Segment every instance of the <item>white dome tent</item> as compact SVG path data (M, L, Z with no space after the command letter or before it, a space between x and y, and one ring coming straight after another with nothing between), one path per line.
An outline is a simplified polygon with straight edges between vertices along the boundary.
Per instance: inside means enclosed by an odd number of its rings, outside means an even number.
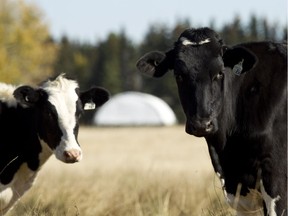
M114 96L100 108L96 113L93 120L94 124L102 126L167 126L176 124L177 120L174 113L170 107L161 99L157 97L145 93L135 92L129 91L131 92L126 92L120 93Z

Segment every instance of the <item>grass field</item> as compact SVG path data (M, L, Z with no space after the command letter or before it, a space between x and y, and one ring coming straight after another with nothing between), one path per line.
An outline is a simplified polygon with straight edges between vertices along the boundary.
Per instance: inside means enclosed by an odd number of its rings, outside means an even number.
M205 141L185 134L183 125L173 127L97 128L80 128L79 141L82 147L84 156L82 162L75 164L65 164L57 160L52 156L42 169L34 187L28 192L23 197L9 214L9 216L79 216L191 216L222 216L233 215L225 202L219 182L214 173L211 164Z

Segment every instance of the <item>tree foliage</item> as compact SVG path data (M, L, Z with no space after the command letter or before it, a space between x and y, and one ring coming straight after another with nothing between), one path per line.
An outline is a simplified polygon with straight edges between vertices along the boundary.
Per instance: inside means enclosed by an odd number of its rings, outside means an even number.
M0 0L0 78L1 82L19 83L20 82L36 82L52 74L52 65L54 61L56 50L56 46L49 38L49 34L47 26L43 23L43 19L39 9L32 5L27 4L20 0Z

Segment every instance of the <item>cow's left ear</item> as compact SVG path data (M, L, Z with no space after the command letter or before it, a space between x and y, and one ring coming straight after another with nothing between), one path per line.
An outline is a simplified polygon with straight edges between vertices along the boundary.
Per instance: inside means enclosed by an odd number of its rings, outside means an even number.
M29 86L20 86L15 90L13 94L15 98L22 106L26 107L30 107L35 105L40 99L40 94L39 90L33 88Z
M253 68L254 66L257 62L257 57L251 52L247 49L243 47L238 46L238 47L227 48L226 46L223 56L224 66L226 67L230 67L235 74L237 75L241 75L241 74L246 72Z
M99 87L92 87L92 88L86 91L80 93L80 99L83 105L84 110L89 110L94 109L102 105L107 101L109 100L109 93L106 89Z

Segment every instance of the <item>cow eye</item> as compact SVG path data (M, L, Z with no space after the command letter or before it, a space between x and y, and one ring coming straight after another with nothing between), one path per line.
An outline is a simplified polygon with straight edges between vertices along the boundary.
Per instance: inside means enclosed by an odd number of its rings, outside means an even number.
M177 82L182 82L183 81L183 77L179 74L177 74L176 73L175 78Z

